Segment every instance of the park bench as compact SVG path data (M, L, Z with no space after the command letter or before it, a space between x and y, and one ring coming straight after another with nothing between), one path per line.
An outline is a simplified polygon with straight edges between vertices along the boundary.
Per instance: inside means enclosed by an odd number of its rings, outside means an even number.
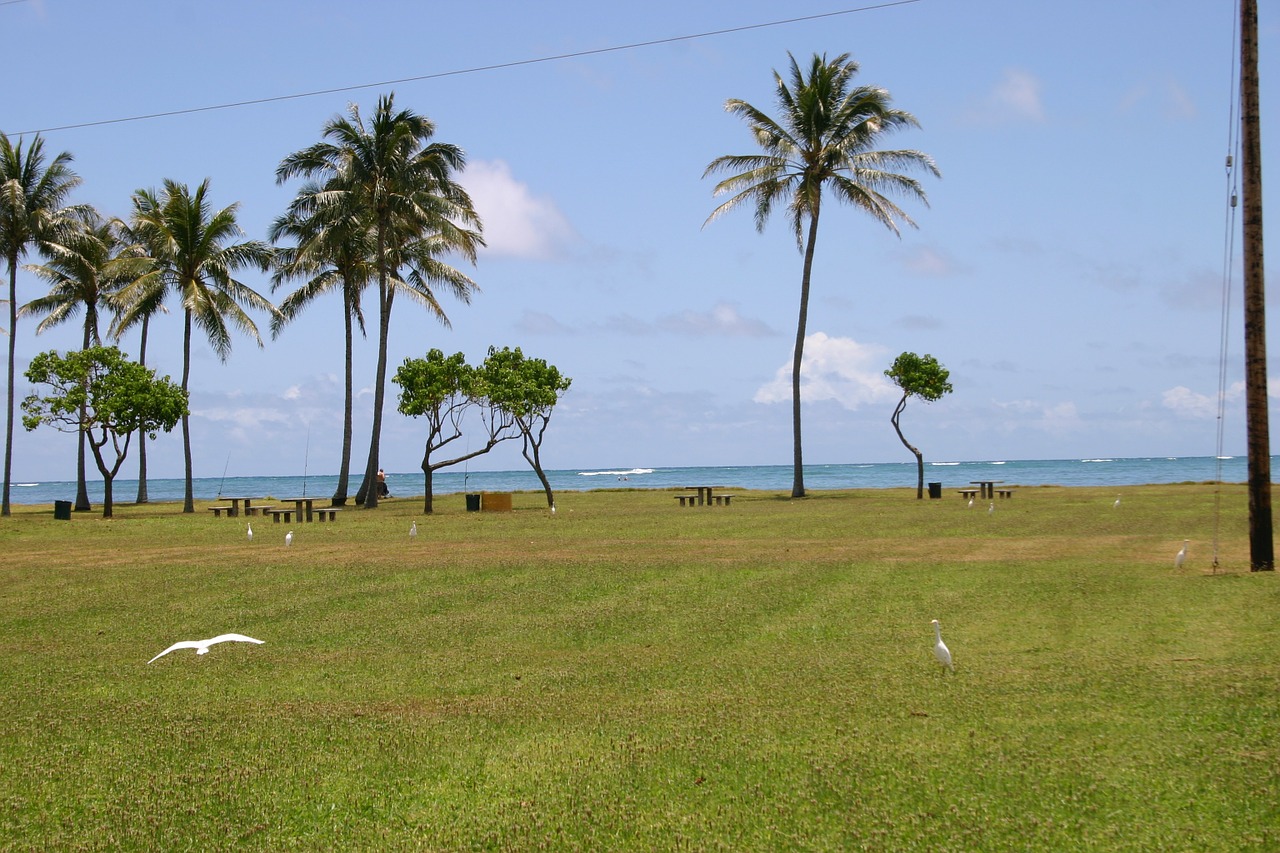
M219 506L211 506L207 508L213 512L216 518L221 516L222 512L226 511L230 517L233 507L229 506L221 505Z

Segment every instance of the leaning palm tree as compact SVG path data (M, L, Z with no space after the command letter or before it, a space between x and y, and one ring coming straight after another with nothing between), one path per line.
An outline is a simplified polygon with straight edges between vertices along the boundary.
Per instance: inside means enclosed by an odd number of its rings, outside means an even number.
M73 157L67 152L58 153L46 166L43 139L37 134L25 150L21 140L16 145L0 131L0 253L8 264L9 280L9 332L7 391L7 411L3 485L3 494L0 500L0 515L11 515L11 480L14 422L14 394L17 309L16 280L18 265L32 246L43 247L67 219L66 199L81 180L69 167Z
M273 222L268 237L274 243L286 238L293 240L296 245L277 248L273 290L286 280L302 278L304 282L279 304L280 317L272 323L273 336L278 336L285 325L322 294L336 290L341 293L343 301L345 355L343 440L337 485L332 500L334 506L343 506L347 501L353 430L352 426L354 393L353 370L354 329L357 325L363 337L365 329L361 300L362 293L375 274L371 265L372 252L369 229L357 210L342 205L349 198L344 194L329 196L322 187L310 182L299 191L286 213Z
M371 439L365 473L355 499L367 508L376 507L382 413L385 395L389 325L395 293L407 287L421 294L430 292L430 283L451 280L467 294L476 286L459 273L450 278L420 256L428 244L436 251L435 259L452 250L473 261L476 247L482 245L479 219L468 195L453 177L465 167L465 154L455 145L430 142L435 133L434 122L409 110L395 110L393 94L380 97L368 124L354 104L346 117L335 117L325 124L322 141L286 157L276 170L279 182L297 176L312 177L326 189L326 202L356 210L369 229L379 300L379 339ZM417 272L401 277L401 267L407 265ZM423 300L439 307L432 296Z
M915 150L875 150L880 138L895 130L919 126L912 114L892 107L889 93L882 88L850 86L859 66L844 54L830 61L815 53L806 75L790 53L790 84L774 71L778 120L738 98L726 101L725 110L743 118L762 153L718 157L708 165L703 175L728 172L730 176L716 185L715 195L732 194L708 216L707 223L745 202L754 206L756 227L762 232L775 204L786 203L797 245L804 253L799 312L792 367L793 413L793 497L805 496L802 459L800 382L812 269L823 191L829 188L835 198L859 208L897 234L899 222L914 226L914 222L889 196L902 195L928 204L920 182L893 169L922 170L936 176L940 174L931 157Z
M44 249L49 258L48 263L26 267L51 286L47 294L29 302L19 310L22 316L44 316L35 331L39 334L76 317L83 311L82 349L101 345L99 318L101 309L110 306L112 297L123 285L147 271L146 260L128 256L126 244L121 241L118 221L105 219L91 207L79 208L70 226ZM91 509L87 491L86 472L86 433L81 429L77 461L77 493L75 507L79 512Z
M183 307L184 319L182 390L188 391L193 326L203 330L220 361L228 359L231 347L230 323L263 345L256 325L244 307L267 311L274 319L279 313L267 299L232 276L236 270L251 266L267 272L272 262L272 248L260 241L232 242L244 235L236 223L237 204L214 212L207 199L209 183L208 178L192 192L187 185L166 179L162 195L152 190L137 190L133 199L132 229L156 267L155 275L142 278L122 294L122 302L132 305L118 318L121 329L131 326L155 299L158 291L177 293ZM185 469L184 513L194 513L192 457L188 414L182 417Z

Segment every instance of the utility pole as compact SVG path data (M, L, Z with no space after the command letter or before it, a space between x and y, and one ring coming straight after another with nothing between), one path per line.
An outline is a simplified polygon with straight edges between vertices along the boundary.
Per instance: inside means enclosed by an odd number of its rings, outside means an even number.
M1241 111L1245 348L1250 553L1251 571L1274 571L1267 381L1264 269L1263 257L1262 168L1259 105L1258 40L1258 0L1240 0L1241 49Z

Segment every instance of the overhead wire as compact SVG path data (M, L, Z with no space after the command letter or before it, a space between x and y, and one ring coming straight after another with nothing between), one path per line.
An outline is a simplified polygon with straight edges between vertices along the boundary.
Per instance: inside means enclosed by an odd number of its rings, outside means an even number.
M134 122L260 105L361 90L493 71L658 46L824 19L916 3L922 0L891 0L884 2L841 10L703 32L544 56L431 73L370 83L355 84L292 94L265 97L116 118L81 122L20 131L14 135L38 134Z

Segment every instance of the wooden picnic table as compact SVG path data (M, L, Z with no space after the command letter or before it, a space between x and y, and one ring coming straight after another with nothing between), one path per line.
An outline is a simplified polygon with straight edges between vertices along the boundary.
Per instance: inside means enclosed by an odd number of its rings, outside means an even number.
M219 495L217 500L230 502L231 506L228 512L228 517L237 517L240 513L240 502L243 501L246 513L251 505L252 500L257 499L253 496L227 496Z
M704 505L709 506L715 503L722 503L727 505L731 499L731 495L722 495L718 496L714 494L714 489L723 489L723 486L703 485L698 486L687 486L683 488L697 494L688 496L691 501L696 501L696 504L700 506Z
M980 496L985 499L989 499L994 497L994 485L1001 484L1005 481L997 480L977 480L969 482L973 485L978 485L980 492Z
M295 507L295 516L300 524L303 521L309 522L313 521L313 506L315 501L327 499L314 496L281 497L279 500L286 503L293 503Z

